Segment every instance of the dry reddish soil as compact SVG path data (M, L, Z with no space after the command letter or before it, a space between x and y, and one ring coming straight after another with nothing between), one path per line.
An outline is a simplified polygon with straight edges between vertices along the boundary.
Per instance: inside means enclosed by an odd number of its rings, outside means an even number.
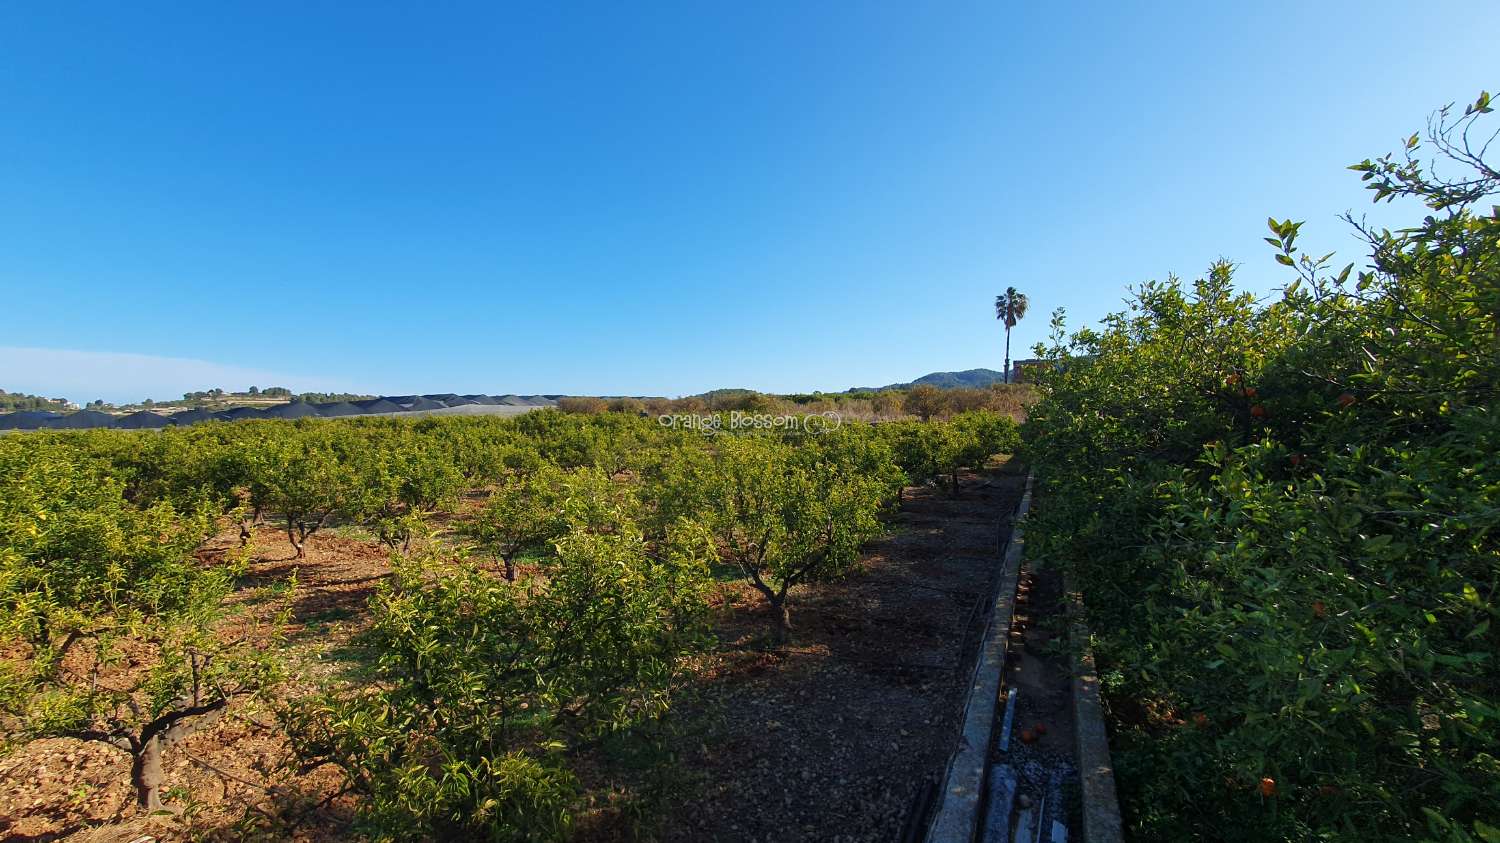
M265 839L329 840L348 822L349 805L318 805L338 784L327 770L300 775L292 762L282 733L269 703L251 700L232 706L222 718L199 729L165 754L164 800L171 813L154 817L138 815L129 781L129 757L123 752L100 743L57 738L33 741L0 760L0 841L113 841L213 839L244 839L265 831ZM282 699L310 693L346 668L335 656L361 624L360 618L377 582L390 571L385 551L377 544L329 533L316 534L308 544L306 558L297 561L283 533L269 526L256 529L250 549L252 562L236 601L247 605L250 616L239 624L271 618L284 604L270 589L296 570L299 585L291 597L292 619L279 645L267 636L266 646L282 646L287 658L289 679L276 693ZM238 550L237 528L222 534L198 553L206 561ZM224 634L239 635L243 628L228 628Z
M957 501L934 489L911 490L889 537L871 545L858 570L843 580L793 591L794 642L782 649L769 643L769 619L753 590L728 581L719 592L717 649L705 658L693 686L685 690L668 743L678 761L667 779L655 779L650 823L631 821L645 784L606 760L583 774L591 807L578 818L577 837L592 840L624 839L633 832L669 840L894 840L918 789L940 773L956 741L963 690L1009 525L1025 479L1019 466L1002 465L965 478ZM126 754L101 744L60 738L32 741L0 758L0 840L11 841L340 840L349 838L354 806L329 770L298 771L267 702L246 701L166 752L167 814L141 817L133 805ZM365 603L390 569L384 549L356 532L325 531L311 538L305 559L295 559L283 533L268 525L254 531L249 575L237 597L256 619L267 619L284 604L273 588L296 570L291 623L281 643L290 667L277 699L297 698L331 682L359 681L361 664L346 646L364 624ZM226 531L201 554L208 558L235 551L237 531Z

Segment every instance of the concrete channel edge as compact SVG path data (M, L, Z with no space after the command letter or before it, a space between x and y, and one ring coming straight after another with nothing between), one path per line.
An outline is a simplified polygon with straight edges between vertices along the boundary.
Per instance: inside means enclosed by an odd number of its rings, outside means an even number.
M963 725L957 748L950 760L937 795L938 803L925 838L930 843L971 843L975 838L982 811L1001 682L1005 667L1007 639L1013 615L1021 560L1024 553L1023 521L1031 502L1033 476L1028 474L1024 493L1012 519L1012 531L1004 554L998 589L980 647L963 716Z
M1064 579L1070 617L1069 634L1071 642L1073 668L1072 701L1076 743L1075 753L1080 779L1082 822L1083 843L1122 843L1123 834L1113 770L1100 697L1100 686L1090 645L1090 638L1084 619L1082 598L1069 578Z

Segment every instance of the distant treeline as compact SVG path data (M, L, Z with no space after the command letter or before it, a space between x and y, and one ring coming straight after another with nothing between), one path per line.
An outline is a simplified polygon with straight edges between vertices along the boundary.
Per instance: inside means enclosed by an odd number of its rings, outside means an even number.
M558 407L568 413L596 414L611 412L633 414L664 415L737 411L759 413L804 415L808 413L835 412L847 417L865 420L889 420L914 417L923 419L944 418L976 410L988 410L1019 420L1025 417L1027 408L1037 397L1034 387L1024 384L994 384L986 388L939 388L923 384L912 388L853 393L814 393L775 395L744 389L724 389L677 399L657 398L568 396L558 399Z
M200 407L214 405L227 405L239 402L262 402L267 399L277 399L315 403L349 402L374 398L375 396L367 394L332 392L312 392L294 393L286 387L275 386L263 388L251 385L246 391L232 392L219 388L184 393L181 400L159 402L149 398L137 403L113 405L102 402L90 402L89 407L102 410L111 409L130 411L145 409L177 407Z
M9 411L34 410L56 410L66 408L68 402L64 399L55 399L23 393L11 393L0 388L0 410Z

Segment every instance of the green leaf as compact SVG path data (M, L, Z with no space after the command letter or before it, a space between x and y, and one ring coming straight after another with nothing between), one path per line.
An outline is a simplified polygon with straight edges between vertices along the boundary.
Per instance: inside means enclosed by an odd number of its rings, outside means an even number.
M1422 806L1421 810L1428 818L1430 822L1434 827L1446 830L1451 827L1450 822L1438 812L1431 808L1426 806Z

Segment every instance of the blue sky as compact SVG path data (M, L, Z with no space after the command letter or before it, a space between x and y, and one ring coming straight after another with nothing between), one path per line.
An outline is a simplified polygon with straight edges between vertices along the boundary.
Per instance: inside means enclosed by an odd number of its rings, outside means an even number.
M786 391L883 384L938 370L1001 366L1003 338L990 303L1008 284L1030 293L1033 312L1014 334L1016 357L1045 334L1048 311L1064 305L1077 325L1117 308L1128 285L1174 273L1192 278L1220 255L1240 263L1242 285L1266 293L1287 281L1262 240L1267 215L1305 219L1304 241L1359 257L1336 214L1371 207L1347 163L1393 150L1436 106L1500 87L1496 2L1177 4L721 3L646 4L24 3L0 6L0 387L87 399L165 398L190 388L282 385L392 393L445 391L684 394L727 385ZM1382 210L1373 219L1410 220L1411 209Z

